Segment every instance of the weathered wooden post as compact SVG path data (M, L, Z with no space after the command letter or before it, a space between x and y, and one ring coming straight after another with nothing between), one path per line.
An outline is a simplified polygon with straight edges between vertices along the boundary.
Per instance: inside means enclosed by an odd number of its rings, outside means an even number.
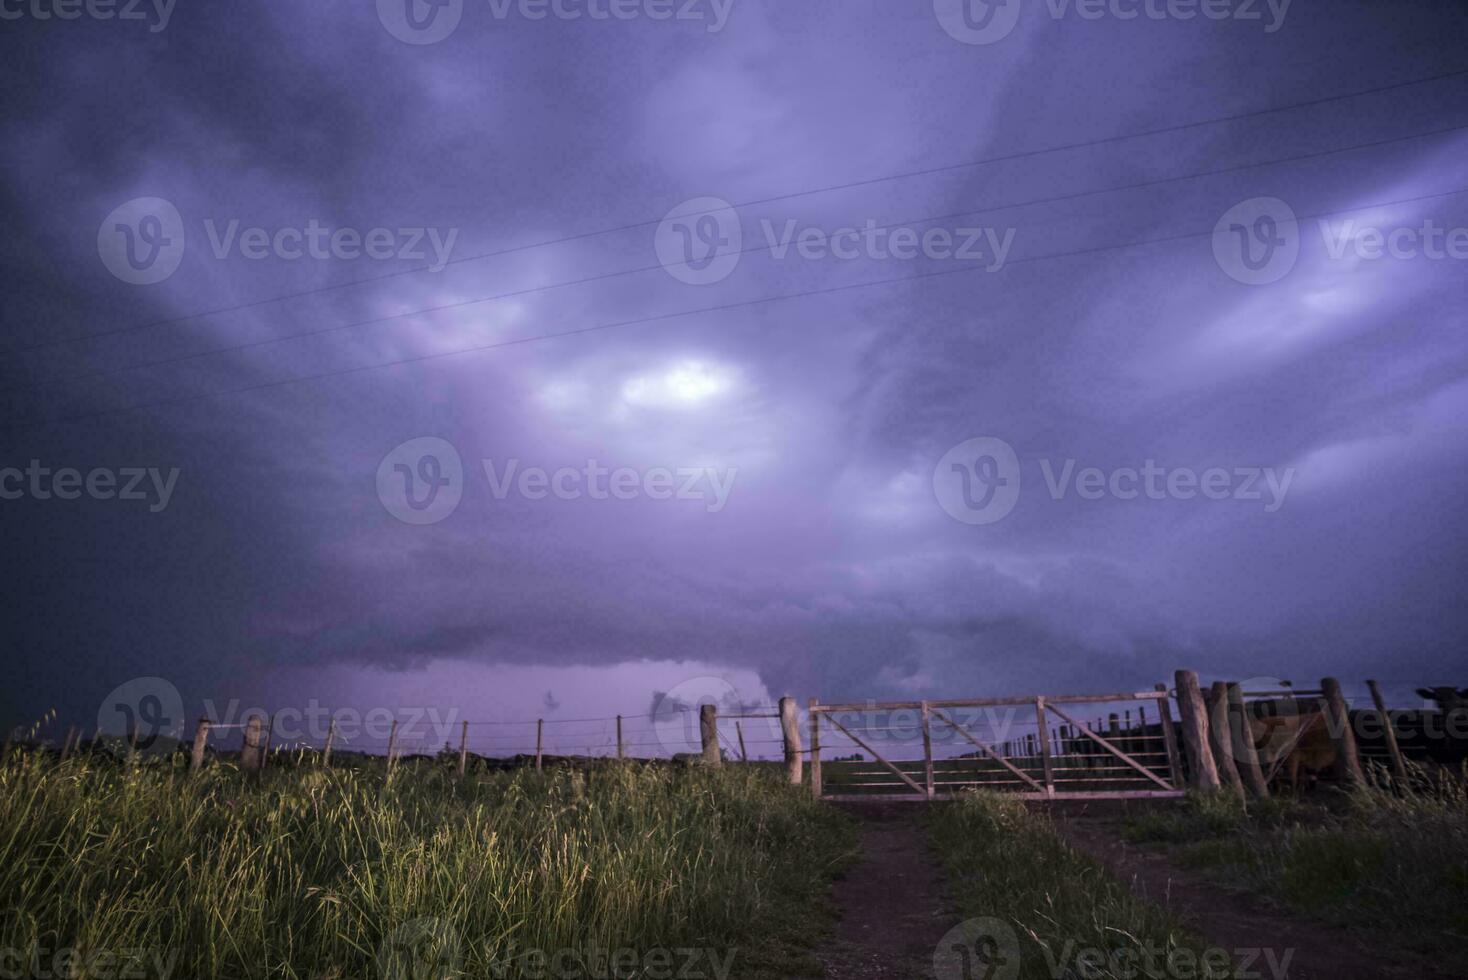
M1054 777L1047 727L1045 704L1044 696L1035 698L1035 704L1038 740L1041 753L1041 760L1044 778L1045 792L1047 796L1053 796L1055 792Z
M1162 695L1157 701L1157 706L1165 749L1167 754L1171 780L1175 787L1181 788L1184 778L1178 749L1176 733L1173 724L1167 686L1162 682L1155 684L1155 689Z
M1326 715L1326 722L1336 749L1335 774L1338 780L1348 785L1358 785L1365 781L1357 745L1351 725L1348 708L1338 680L1332 677L1326 677L1321 680L1321 689Z
M1251 796L1257 799L1267 799L1270 794L1253 739L1253 733L1240 685L1236 683L1229 683L1226 687L1227 713L1237 769L1243 784Z
M1235 764L1227 696L1227 684L1222 681L1215 681L1205 695L1205 704L1208 714L1209 743L1223 787L1241 798L1244 793L1243 783Z
M810 780L813 796L819 800L823 792L820 750L818 699L813 697L808 700L810 739Z
M543 719L538 719L536 725L535 771L538 772L543 772Z
M623 719L620 714L616 716L616 754L618 759L625 759L625 748L623 738Z
M334 744L335 734L335 720L330 718L322 759L322 765L329 768Z
M747 762L747 752L744 738L742 732L742 725L740 721L736 721L735 727L741 762Z
M935 782L930 727L930 707L927 699L920 702L921 730L924 758L925 792L927 799L932 800L935 794Z
M268 718L261 755L261 762L260 769L265 769L268 765L269 753L273 743L273 734L274 712L271 712Z
M1189 761L1189 783L1193 788L1205 791L1218 790L1221 786L1217 767L1209 746L1208 719L1196 671L1179 670L1174 673L1183 742Z
M457 769L457 776L462 779L466 775L467 767L468 741L468 728L469 724L466 719L461 726L461 740L459 751Z
M711 702L700 706L700 729L703 763L716 768L722 765L722 757L718 743L717 726L717 706Z
M190 773L198 773L202 768L205 757L205 750L211 723L207 717L201 717L197 724L190 754Z
M1367 685L1384 729L1384 736L1392 762L1393 772L1399 789L1406 789L1408 785L1408 775L1405 760L1396 737L1396 733L1377 682L1369 679Z
M802 781L802 768L801 747L796 704L794 697L780 697L778 709L782 734L783 748L788 780L791 785L799 785Z
M399 726L398 719L394 719L391 725L389 739L387 749L387 771L390 775L395 767L396 757L397 741Z
M244 729L241 753L241 769L248 772L259 772L263 765L264 732L262 718L257 714L248 719Z

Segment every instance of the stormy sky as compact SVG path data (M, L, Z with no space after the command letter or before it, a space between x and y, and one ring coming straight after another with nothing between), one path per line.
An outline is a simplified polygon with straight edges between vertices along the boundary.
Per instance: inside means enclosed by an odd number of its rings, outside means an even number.
M1395 690L1465 681L1468 407L1468 12L1459 2L1244 4L1118 4L906 2L384 0L136 5L127 17L54 17L55 2L5 0L4 253L1 458L6 724L26 724L50 709L89 727L110 691L136 678L165 678L195 718L202 700L457 706L470 718L644 714L656 695L719 678L745 702L1147 689L1187 665L1209 677L1380 678Z

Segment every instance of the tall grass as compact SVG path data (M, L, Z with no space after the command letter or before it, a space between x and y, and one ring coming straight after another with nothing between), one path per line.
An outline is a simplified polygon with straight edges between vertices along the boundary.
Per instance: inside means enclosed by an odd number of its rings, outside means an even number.
M929 825L934 848L947 868L961 912L971 919L998 921L983 927L985 943L995 975L1014 978L1099 977L1231 976L1229 956L1191 937L1166 910L1136 897L1096 861L1068 846L1045 811L1029 808L1021 801L994 792L969 792L951 804L936 806ZM1178 973L1179 963L1187 963L1187 974Z
M1431 954L1468 973L1468 781L1463 774L1429 774L1419 768L1408 782L1414 789L1403 793L1379 770L1372 770L1367 783L1338 798L1332 806L1286 799L1245 804L1225 794L1191 797L1185 807L1133 821L1126 830L1131 839L1176 845L1178 863L1203 870L1220 881L1272 898L1291 909L1331 923L1367 930L1383 944Z
M590 975L598 956L621 950L632 976L650 949L706 949L725 965L733 952L732 976L760 976L771 958L804 955L792 944L852 842L845 820L772 774L735 766L717 770L610 763L588 772L480 774L461 781L439 767L363 770L278 769L252 780L224 763L191 778L175 759L137 768L80 757L62 765L37 754L0 769L0 950L28 952L47 964L56 950L75 949L82 960L145 949L169 962L143 962L147 976L334 978L431 975L397 969L400 946L439 966L432 977L548 975L538 952L558 957L561 974ZM706 953L703 976L715 975Z

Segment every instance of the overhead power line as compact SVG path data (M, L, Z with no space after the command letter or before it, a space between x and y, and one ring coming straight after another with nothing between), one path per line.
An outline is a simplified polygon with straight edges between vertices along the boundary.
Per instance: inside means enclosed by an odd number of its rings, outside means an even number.
M0 394L51 388L73 382L101 379L133 371L179 364L214 356L266 347L299 339L324 335L548 291L689 265L685 262L650 265L525 288L274 337L89 372L84 372L0 389ZM1311 152L1101 188L990 205L971 210L907 219L876 227L872 230L886 230L1045 204L1058 203L1269 167L1380 147L1468 130L1468 124L1464 124ZM771 251L777 243L773 243L714 253L709 258Z
M14 424L0 428L4 432L27 430L200 401L225 395L267 390L373 371L388 367L421 363L503 348L703 314L724 312L791 300L888 285L907 283L977 271L983 268L964 267L813 289L580 327L552 333L541 334L307 375L109 409ZM1214 230L1201 231L1071 250L1010 260L1005 267L1034 262L1082 256L1211 236ZM1468 192L1468 187L1297 216L1295 222L1453 196Z
M1036 156L1158 136L1375 95L1468 75L1466 68L1349 92L1120 134L1026 150L807 189L731 204L734 210L912 178L1031 158ZM13 355L112 336L122 335L258 307L263 305L430 271L434 268L427 265L276 295L241 303L94 333L54 339L0 352ZM658 225L664 219L660 217L472 254L449 260L445 265L456 265ZM686 218L721 209L688 212Z

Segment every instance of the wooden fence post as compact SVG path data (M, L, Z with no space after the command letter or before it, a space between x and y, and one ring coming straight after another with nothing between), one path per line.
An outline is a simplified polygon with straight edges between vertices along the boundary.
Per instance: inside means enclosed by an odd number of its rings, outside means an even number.
M717 706L711 703L700 705L700 729L703 763L715 767L721 766L722 756L718 743L717 726Z
M1220 788L1218 769L1209 746L1207 715L1196 672L1189 670L1177 670L1175 680L1183 742L1187 752L1189 767L1189 783L1193 788L1211 792Z
M536 725L535 771L538 772L543 772L543 719L538 719Z
M930 707L928 701L924 700L920 704L921 722L921 731L923 744L924 760L925 790L927 798L931 801L935 794L935 782L930 727Z
M817 709L819 702L817 698L812 697L808 701L810 740L810 781L813 795L816 799L820 799L823 792L820 748L819 715Z
M270 745L275 739L275 712L270 712L270 718L266 726L266 740L260 751L260 767L263 769L270 764Z
M462 779L466 775L467 769L468 739L468 728L469 724L466 719L461 726L461 741L459 752L457 770L457 776Z
M1349 785L1358 785L1364 782L1364 775L1349 715L1349 711L1338 680L1332 677L1326 677L1321 680L1321 689L1329 732L1336 749L1335 772L1337 779Z
M259 772L262 767L264 736L262 718L258 714L250 716L244 730L241 752L241 769L250 772Z
M616 716L616 754L618 759L625 759L625 748L623 738L623 719L620 714Z
M389 774L395 769L396 756L397 738L399 726L398 719L392 720L387 750L387 770Z
M334 744L335 734L335 722L334 717L329 720L329 724L322 759L322 766L329 768Z
M1053 796L1055 791L1053 767L1047 730L1045 700L1043 696L1035 698L1035 705L1037 724L1037 734L1041 755L1041 760L1046 796Z
M788 782L792 785L799 785L802 781L802 772L803 766L796 704L793 697L780 697L779 702L779 713Z
M1166 683L1158 682L1154 688L1163 695L1157 702L1161 731L1167 756L1171 779L1175 787L1181 788L1184 780L1177 742L1177 734L1173 726L1172 715Z
M1392 762L1393 771L1399 790L1406 789L1408 785L1408 774L1404 758L1397 740L1395 731L1377 682L1369 679L1367 685L1384 729L1384 736Z
M1208 714L1209 743L1223 787L1241 798L1244 794L1243 783L1236 765L1230 724L1226 682L1215 680L1205 695L1205 704Z
M1226 685L1225 692L1227 715L1234 761L1243 786L1254 799L1267 799L1270 795L1267 782L1260 763L1249 718L1247 706L1244 701L1242 689L1238 683L1231 682Z
M742 732L742 725L740 721L736 721L735 725L736 729L736 733L739 749L741 762L747 762L747 752L745 743Z
M210 729L210 722L206 716L198 721L190 755L190 773L198 773L203 766L205 755L205 749Z

